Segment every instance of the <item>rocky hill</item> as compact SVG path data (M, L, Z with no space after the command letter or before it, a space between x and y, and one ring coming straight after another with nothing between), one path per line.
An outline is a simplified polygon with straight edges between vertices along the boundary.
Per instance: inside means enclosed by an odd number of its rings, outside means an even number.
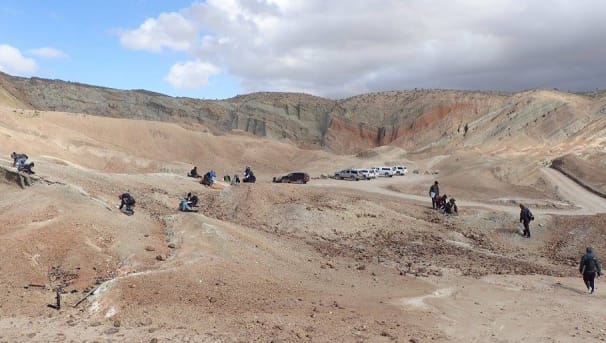
M100 116L134 118L176 122L193 122L203 124L216 134L223 134L235 130L243 130L252 134L290 142L305 148L322 148L336 153L349 154L384 145L395 145L411 152L436 151L449 152L453 146L497 150L505 143L521 148L538 144L559 147L567 154L577 142L597 137L604 137L606 98L603 93L582 95L543 90L535 90L512 94L507 93L428 90L400 91L366 94L340 100L333 100L304 94L284 93L256 93L223 100L202 100L187 98L177 98L142 90L118 90L56 80L15 77L0 73L0 99L16 107L44 110L83 113ZM469 131L466 135L464 129L467 124Z

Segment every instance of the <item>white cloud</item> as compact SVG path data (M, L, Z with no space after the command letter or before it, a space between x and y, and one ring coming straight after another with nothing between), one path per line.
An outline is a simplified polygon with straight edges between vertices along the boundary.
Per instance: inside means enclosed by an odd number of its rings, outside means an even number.
M220 68L214 65L201 61L189 61L187 62L174 64L170 69L168 73L164 79L174 87L180 89L192 89L201 88L207 86L209 82L209 77L220 73Z
M33 73L37 71L37 65L35 61L30 58L24 57L18 49L9 45L5 44L0 44L0 71L5 72L11 74L29 74Z
M46 58L68 58L68 55L62 51L51 47L41 47L43 48L34 49L30 50L31 53L36 56Z
M368 1L364 0L209 0L175 12L161 14L155 19L147 19L138 29L121 34L122 44L128 48L155 51L166 49L184 52L193 60L192 65L203 63L220 66L238 80L246 91L276 90L305 91L320 95L339 97L361 92L395 89L430 88L500 89L507 90L541 87L588 89L606 86L606 36L602 34L606 29L606 2L599 0L574 1L570 0L524 2L516 0L407 0ZM166 78L177 73L186 64L176 64ZM170 82L174 84L194 84L190 82Z
M163 13L156 19L151 18L142 23L136 30L119 32L121 44L125 47L134 50L144 50L154 52L159 52L166 48L181 51L189 50L196 41L199 28L195 23L185 18L180 13Z

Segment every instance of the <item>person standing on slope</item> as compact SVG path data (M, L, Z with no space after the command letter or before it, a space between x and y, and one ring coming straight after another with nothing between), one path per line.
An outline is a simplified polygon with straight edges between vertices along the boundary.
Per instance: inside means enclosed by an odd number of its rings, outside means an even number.
M601 276L602 275L600 262L598 258L594 255L591 247L586 247L586 253L581 259L579 268L579 272L583 275L583 279L588 291L593 295L595 288L595 283L594 285L596 275Z
M433 209L437 209L437 202L439 195L439 185L438 181L435 181L433 185L430 187L429 192L429 196L431 197L432 203L432 207Z
M524 228L523 235L524 237L529 238L530 238L530 234L529 225L530 221L534 220L534 216L533 215L527 207L522 204L520 204L520 223L523 223Z

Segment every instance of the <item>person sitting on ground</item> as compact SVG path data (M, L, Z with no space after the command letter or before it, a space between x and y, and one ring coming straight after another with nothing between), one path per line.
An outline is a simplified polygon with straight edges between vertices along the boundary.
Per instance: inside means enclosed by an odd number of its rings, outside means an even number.
M446 204L444 210L446 214L458 214L458 210L457 206L455 202L456 200L453 198L451 198Z
M201 174L200 176L197 171L197 166L194 166L192 170L188 173L188 177L197 178L201 178Z
M17 154L16 152L12 152L11 157L12 159L13 157L13 167L17 167L18 169L22 168L26 161L27 161L28 157L26 154Z
M436 204L438 209L443 210L444 210L447 203L447 195L445 194L437 198L437 204Z
M179 206L179 210L183 212L197 212L197 210L192 208L189 204L189 201L187 197L184 197L180 202Z
M119 209L122 210L124 206L126 211L132 211L132 208L135 204L135 199L128 191L119 196L121 203Z
M210 172L210 176L212 180L213 185L216 181L216 174L214 170L211 170Z
M192 207L197 207L198 205L199 199L196 195L192 195L191 191L190 193L187 194L187 196L188 204Z
M256 181L256 177L255 177L253 172L250 167L247 166L245 170L243 180L241 180L245 183L255 183Z
M232 179L231 178L231 183L232 185L239 184L240 182L239 176L236 173Z
M34 166L34 162L24 164L21 168L18 168L18 171L24 172L28 174L35 174L35 173L32 169Z
M213 183L213 178L212 180L211 172L207 172L204 176L201 182L202 184L211 187Z

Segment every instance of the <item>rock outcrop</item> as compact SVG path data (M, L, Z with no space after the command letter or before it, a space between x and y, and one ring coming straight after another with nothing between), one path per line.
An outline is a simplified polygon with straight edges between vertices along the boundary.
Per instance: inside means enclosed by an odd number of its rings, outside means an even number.
M395 145L410 151L422 152L428 149L440 149L446 152L455 147L479 147L490 150L506 142L519 146L538 144L570 144L572 137L585 134L600 135L605 127L606 99L603 93L579 95L555 91L535 90L518 93L476 92L436 90L400 91L366 94L340 100L332 100L305 94L287 93L255 93L222 100L205 100L172 97L143 90L118 90L56 80L14 77L0 73L0 100L14 107L39 110L84 113L92 115L202 124L216 134L223 134L235 130L242 130L254 135L292 142L300 147L325 149L338 153L350 154L385 145Z

